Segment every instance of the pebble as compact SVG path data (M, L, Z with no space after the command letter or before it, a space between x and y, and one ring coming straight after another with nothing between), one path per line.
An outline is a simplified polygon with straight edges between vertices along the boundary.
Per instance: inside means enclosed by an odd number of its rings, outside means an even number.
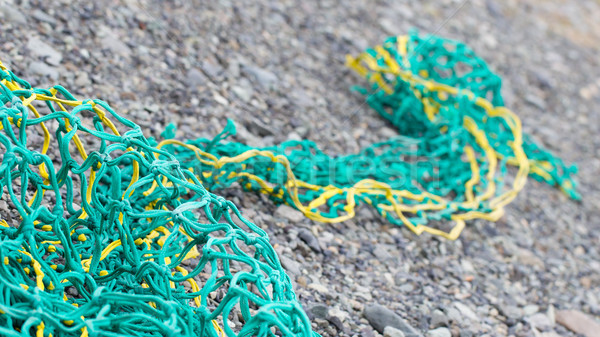
M301 264L295 260L288 257L284 255L280 255L279 257L283 267L284 267L287 272L293 276L296 276L301 275Z
M122 40L121 36L114 32L109 30L105 30L105 36L101 40L101 47L109 50L114 53L125 57L129 57L131 53L131 48L124 42Z
M449 324L449 320L447 316L440 310L436 309L431 314L431 321L430 326L435 329L435 328L442 327L447 327Z
M441 327L436 329L430 330L427 332L426 337L452 337L452 335L449 329L444 327Z
M570 330L574 332L585 336L586 337L596 337L600 336L600 323L591 317L579 311L573 310L557 310L556 313L556 322L564 326Z
M505 305L499 308L499 309L501 313L509 319L516 320L522 317L522 313L523 314L521 309L515 306L509 305Z
M453 305L455 307L459 310L462 316L472 321L478 321L479 319L476 313L467 306L464 304L460 302L454 302Z
M252 97L252 93L251 89L239 86L233 86L231 89L233 93L243 101L245 102L249 102Z
M27 43L27 47L32 54L40 57L44 59L44 61L51 65L55 66L59 65L63 57L61 53L47 43L36 37L32 37Z
M326 287L319 283L312 283L308 285L308 288L311 289L318 291L319 293L326 294L330 292L330 290Z
M193 68L188 71L186 77L188 87L189 86L194 88L205 84L207 80L205 75L198 69L197 68Z
M284 204L281 204L277 209L274 214L277 217L284 218L288 220L293 223L297 223L305 219L304 214L296 209Z
M8 205L6 201L4 200L0 200L0 211L2 211L4 213L8 213L9 211Z
M530 316L538 312L540 307L534 304L529 304L531 305L525 305L527 306L523 307L523 314L526 316Z
M249 76L251 80L255 81L264 89L272 89L278 81L277 76L273 73L269 71L255 66L247 65L243 65L242 68L243 72Z
M47 76L53 80L54 80L58 79L59 75L59 70L45 63L41 62L34 61L36 62L32 62L29 66L29 69L32 73L43 76Z
M385 327L390 326L400 330L404 333L406 337L423 336L418 332L400 316L387 308L378 304L374 304L366 307L363 313L369 322L378 332L383 333Z
M450 320L459 324L463 322L462 316L460 311L454 307L447 307L445 311L449 320Z
M526 319L532 327L534 327L538 329L538 330L545 331L550 329L554 326L546 314L540 313L536 313Z
M32 17L37 20L48 23L52 25L56 25L57 24L57 20L52 16L46 13L39 9L35 9L31 14Z
M78 74L74 83L77 87L84 87L90 85L90 81L89 77L86 72L82 72Z
M315 304L308 309L309 313L312 314L313 317L322 319L326 319L328 315L329 310L327 306L320 304Z
M383 333L384 337L405 337L405 335L402 331L391 326L386 326L384 329Z
M321 252L321 247L318 240L310 230L303 228L301 228L298 232L298 237L308 245L313 251L317 252Z
M8 4L3 4L1 5L0 6L0 10L3 14L5 19L11 22L14 22L19 24L23 24L27 23L27 20L24 14L15 7L12 6Z

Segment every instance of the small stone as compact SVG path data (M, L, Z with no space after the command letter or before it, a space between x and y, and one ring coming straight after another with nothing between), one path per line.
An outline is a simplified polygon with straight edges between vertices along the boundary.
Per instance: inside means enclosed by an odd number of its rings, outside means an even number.
M267 89L272 89L278 81L278 79L276 75L269 71L258 67L252 66L244 65L242 69L246 75L257 82L262 88Z
M335 326L339 331L343 331L345 330L344 327L343 322L339 317L335 316L331 316L326 319Z
M546 312L547 316L550 321L552 326L555 326L556 324L556 313L555 309L553 305L550 305L547 310Z
M461 330L460 333L460 337L472 337L474 336L474 332L468 329L464 329L466 330Z
M385 261L390 259L393 258L392 256L385 247L385 246L381 244L377 244L376 243L374 251L373 249L373 254L377 259L381 261Z
M221 95L219 93L215 92L213 94L213 99L218 103L224 106L228 106L229 105L229 101Z
M517 253L517 260L522 264L542 269L545 265L543 261L533 253L530 251L526 249L520 248Z
M521 318L523 313L521 309L517 307L509 305L506 305L499 308L500 312L509 319L511 319L516 320Z
M59 73L57 69L45 63L35 61L37 62L32 62L29 67L29 70L33 73L38 75L47 76L52 79L54 80L58 79L59 75Z
M57 23L56 19L55 18L39 9L35 9L31 14L34 19L51 24L52 25L56 25Z
M307 229L304 228L300 229L298 233L298 237L308 245L313 251L318 252L316 253L321 252L321 248L319 244L318 239Z
M330 291L328 288L319 283L312 283L308 285L309 290L310 289L312 289L320 293L325 294L329 293Z
M107 49L114 53L122 56L127 57L131 54L131 50L129 46L122 41L121 37L114 33L111 32L101 39L101 44L104 49Z
M526 305L523 309L523 312L525 316L530 316L538 312L540 307L534 304L528 304L530 305Z
M310 306L308 312L315 318L326 319L329 311L328 307L324 305L320 304L316 304L312 306Z
M428 337L452 337L452 335L449 329L444 327L441 327L433 330L429 330L426 335Z
M403 293L409 293L413 291L415 287L414 286L414 285L410 283L406 283L399 286L399 290Z
M90 80L88 74L84 72L82 72L77 75L75 82L74 82L76 86L80 87L84 87L89 85L90 84Z
M472 321L476 322L480 320L479 319L477 315L474 311L464 304L459 302L454 302L453 305L459 310L463 317L465 317Z
M288 135L287 140L291 140L300 141L302 140L302 137L295 132L290 132Z
M452 321L459 324L463 321L461 313L459 310L453 307L449 307L444 311L446 311L447 317Z
M405 335L402 331L391 326L388 326L384 328L384 332L383 333L384 337L405 337Z
M284 255L281 255L280 258L281 263L287 272L293 276L296 276L301 275L301 264L296 261Z
M549 321L548 316L542 313L537 313L527 318L527 320L531 326L537 328L538 330L545 331L551 329L553 325L552 324L550 320Z
M483 42L488 48L492 49L496 48L498 44L497 40L494 36L493 34L483 34L481 38Z
M121 91L119 95L121 99L126 100L136 100L137 98L135 94L135 93L128 91L123 91L122 93Z
M410 337L423 336L418 332L401 317L389 309L378 304L374 304L366 307L363 313L365 317L369 322L378 332L383 333L384 329L389 326L396 328L402 331L406 337Z
M296 280L296 282L300 287L307 288L307 283L308 281L306 277L304 276L299 276Z
M188 71L186 78L189 87L194 87L194 88L204 84L207 80L205 76L200 70L196 68L193 68Z
M8 5L3 5L1 6L0 7L0 12L4 13L4 18L9 21L11 21L19 24L23 24L27 23L27 20L24 14L22 14L20 10L19 10L15 7Z
M431 321L430 326L435 329L435 328L442 327L447 327L449 324L449 320L447 316L440 310L434 310L431 315Z
M32 54L39 57L43 58L48 64L56 66L59 65L63 58L61 53L48 44L36 37L34 37L27 42L27 47Z
M590 289L592 284L592 282L591 278L587 276L584 276L579 279L581 285L586 289Z
M329 318L330 320L335 317L336 318L341 322L343 322L347 320L350 316L348 312L341 310L337 307L332 307L334 308L329 309L329 314L328 312Z
M572 331L576 333L584 335L586 337L595 337L599 336L600 328L600 323L599 323L591 317L579 311L573 310L557 310L556 313L556 322L557 322Z
M249 102L252 97L252 91L247 88L242 87L238 86L232 86L231 90L235 95L243 101L245 102Z
M274 132L273 127L266 125L263 123L255 119L254 119L249 122L249 127L251 131L256 132L259 136L264 137L269 136L273 136Z
M202 69L207 76L211 77L211 79L215 79L217 77L223 72L223 68L217 63L209 61L203 61L201 67Z
M544 110L546 109L546 105L545 101L541 98L532 94L528 94L525 98L525 101L531 105L539 109L540 110Z
M300 222L303 218L304 220L304 214L301 212L287 205L283 204L276 209L274 216L287 219L291 222L295 223Z

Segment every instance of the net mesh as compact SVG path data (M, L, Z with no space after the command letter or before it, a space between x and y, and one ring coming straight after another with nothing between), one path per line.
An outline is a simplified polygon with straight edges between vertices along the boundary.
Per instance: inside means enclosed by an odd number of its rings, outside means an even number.
M160 144L143 136L141 128L98 100L78 100L60 85L47 89L34 88L0 64L0 107L2 159L0 166L1 197L16 211L16 219L0 219L0 333L9 336L252 336L315 336L265 231L243 217L233 203L210 192L237 183L246 189L269 194L276 201L292 205L314 220L337 223L353 217L359 204L370 205L392 223L403 224L418 234L425 232L456 239L468 220L477 218L496 220L523 187L528 175L559 187L573 199L579 199L572 177L576 171L523 135L519 118L503 106L499 79L465 44L433 36L423 37L413 34L391 38L355 58L348 57L348 65L369 80L370 87L356 89L367 95L367 103L398 130L399 136L367 147L358 154L330 157L309 140L288 141L274 147L256 148L226 139L236 132L232 122L213 139L173 140L174 126L168 127Z
M98 100L77 101L65 88L58 86L47 89L33 88L2 66L0 88L2 130L0 137L4 152L0 166L0 186L3 195L19 213L18 226L9 225L6 219L0 220L0 334L10 336L218 336L226 334L230 336L313 336L308 319L297 301L291 285L265 232L242 216L234 204L207 191L193 173L184 169L173 155L150 145L139 126L114 112L106 103ZM43 136L43 143L29 142L36 132ZM231 320L244 324L236 332L230 325Z

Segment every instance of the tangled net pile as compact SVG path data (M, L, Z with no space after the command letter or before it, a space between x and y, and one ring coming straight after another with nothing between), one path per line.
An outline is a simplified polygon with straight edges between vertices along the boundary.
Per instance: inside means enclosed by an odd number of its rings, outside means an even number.
M284 271L266 233L259 227L243 218L233 203L207 191L191 172L183 169L172 155L151 146L138 125L118 115L104 102L97 100L78 101L64 88L56 86L48 90L33 88L0 64L0 89L2 130L0 140L4 151L0 169L0 186L4 199L9 201L21 217L17 226L12 226L5 220L0 220L0 335L8 336L222 336L224 331L228 336L313 336L308 319L296 299L289 278ZM240 331L233 332L227 320L239 320L245 324ZM36 131L43 135L43 145L28 142ZM61 157L49 157L50 146L58 148Z
M77 100L61 85L46 89L34 88L0 64L1 138L0 188L3 200L18 212L19 219L0 219L0 334L8 336L265 336L315 336L265 231L244 218L232 203L208 191L238 183L246 189L260 191L296 207L310 218L328 223L353 218L357 204L370 204L385 218L420 233L424 231L454 239L459 235L467 220L477 218L495 220L523 186L528 175L560 187L574 199L578 198L571 178L575 171L522 135L519 118L501 105L500 81L474 53L461 43L434 37L421 38L414 34L386 40L384 44L348 61L350 65L373 84L364 90L369 104L398 129L400 136L371 146L354 155L330 158L309 141L288 141L279 146L260 149L224 140L236 131L231 122L216 138L181 142L170 138L158 143L144 137L139 126L118 114L101 100ZM508 174L507 165L518 166L513 178ZM242 322L243 327L235 332L230 321ZM448 232L442 227L451 219L455 224Z
M290 204L312 219L323 222L339 222L354 217L356 207L361 204L371 205L391 223L405 225L418 234L426 232L455 240L464 228L467 220L478 218L495 221L503 214L504 207L514 199L525 184L528 174L537 179L559 187L573 199L579 199L572 176L576 173L576 166L568 167L558 158L534 143L527 135L522 134L520 118L503 106L500 78L489 70L485 62L462 43L434 36L420 37L415 33L405 36L388 38L383 45L368 50L356 58L348 57L348 65L372 83L371 89L358 89L367 95L367 103L398 130L400 136L370 146L355 154L331 158L309 140L287 141L278 146L259 149L240 143L222 141L236 132L232 122L214 139L198 139L184 143L176 140L165 140L159 144L177 157L184 167L193 170L210 190L228 186L237 181L245 188L269 194L273 199ZM515 177L508 177L507 164L518 167ZM173 137L172 128L165 136Z

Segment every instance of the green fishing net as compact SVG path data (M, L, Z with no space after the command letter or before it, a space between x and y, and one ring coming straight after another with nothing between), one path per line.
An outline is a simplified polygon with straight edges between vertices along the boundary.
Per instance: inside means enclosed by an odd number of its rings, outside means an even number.
M193 174L183 168L173 155L152 147L139 126L114 112L106 103L98 100L79 101L59 85L48 89L33 88L4 67L0 73L0 108L2 156L0 167L0 186L3 198L18 212L19 217L16 227L9 218L0 221L0 335L9 336L215 336L226 334L230 336L313 336L308 319L297 301L291 285L265 232L243 217L231 202L207 191ZM232 328L232 320L244 326L235 332Z

